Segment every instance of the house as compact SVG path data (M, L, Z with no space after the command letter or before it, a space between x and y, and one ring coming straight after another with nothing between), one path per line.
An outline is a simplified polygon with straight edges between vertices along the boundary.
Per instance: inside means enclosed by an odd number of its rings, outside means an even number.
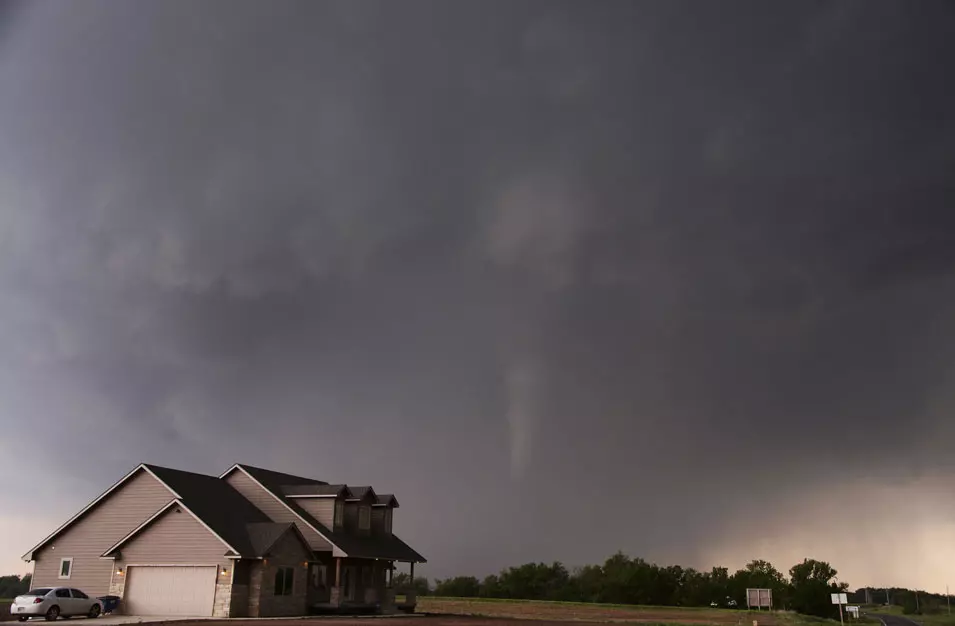
M128 614L232 617L298 616L321 610L395 610L395 592L391 583L396 563L409 563L411 570L425 559L391 532L397 500L393 494L377 494L372 487L329 483L240 464L216 477L142 463L24 555L23 560L34 562L33 586L67 586L81 589L92 596L114 595L121 597L120 610ZM413 592L406 601L413 607Z

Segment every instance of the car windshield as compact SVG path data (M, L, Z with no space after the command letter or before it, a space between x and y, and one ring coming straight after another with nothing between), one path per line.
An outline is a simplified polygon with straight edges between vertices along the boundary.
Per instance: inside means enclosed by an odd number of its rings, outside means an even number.
M50 588L39 588L28 591L22 595L29 596L44 596L48 594L51 590Z

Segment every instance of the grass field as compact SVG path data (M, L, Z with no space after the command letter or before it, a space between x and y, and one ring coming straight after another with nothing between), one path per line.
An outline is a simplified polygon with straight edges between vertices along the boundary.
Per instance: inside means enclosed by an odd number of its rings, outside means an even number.
M952 614L944 613L925 615L904 615L900 606L874 606L866 610L871 613L878 613L894 615L899 615L925 626L955 626L955 613Z
M761 626L833 626L839 622L806 616L786 611L762 612L701 607L662 607L584 603L458 598L418 597L417 611L425 613L539 620L562 620L604 622L626 622L648 624L675 624L719 626L751 626L754 620Z

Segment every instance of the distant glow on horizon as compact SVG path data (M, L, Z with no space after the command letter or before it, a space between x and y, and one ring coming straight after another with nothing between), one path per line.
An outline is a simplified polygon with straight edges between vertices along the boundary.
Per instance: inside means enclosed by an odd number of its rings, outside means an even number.
M781 505L751 506L733 527L727 529L718 548L701 550L700 567L725 566L734 571L753 559L766 559L787 576L790 567L807 557L828 561L839 572L838 579L849 584L851 589L863 587L905 587L940 593L955 580L951 565L955 559L955 503L941 496L951 482L942 476L925 476L905 484L887 485L876 482L864 482L835 486L788 500Z

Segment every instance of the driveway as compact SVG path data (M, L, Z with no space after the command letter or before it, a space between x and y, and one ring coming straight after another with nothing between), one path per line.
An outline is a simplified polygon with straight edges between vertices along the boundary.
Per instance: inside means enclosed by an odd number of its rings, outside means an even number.
M101 616L88 626L114 626L124 624L134 624L148 622L196 621L202 619L208 620L213 618L182 617L184 616L144 616L122 615L111 615Z

